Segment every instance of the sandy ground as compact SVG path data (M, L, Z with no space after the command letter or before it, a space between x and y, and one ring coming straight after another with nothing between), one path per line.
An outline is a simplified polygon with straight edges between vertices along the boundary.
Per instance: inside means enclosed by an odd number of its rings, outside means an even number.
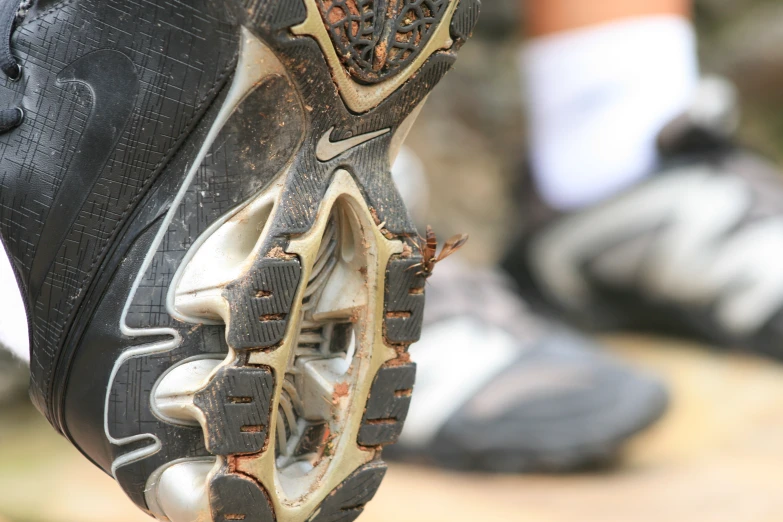
M618 467L612 471L563 477L547 476L489 476L451 473L408 466L392 466L383 486L361 520L367 522L554 521L623 521L777 522L783 519L783 487L779 471L783 456L783 366L750 357L717 354L693 346L639 337L622 337L609 340L616 350L636 363L661 374L671 383L674 397L671 411L662 423L632 443ZM0 416L0 522L126 522L150 520L134 508L115 484L52 432L32 409L19 407Z

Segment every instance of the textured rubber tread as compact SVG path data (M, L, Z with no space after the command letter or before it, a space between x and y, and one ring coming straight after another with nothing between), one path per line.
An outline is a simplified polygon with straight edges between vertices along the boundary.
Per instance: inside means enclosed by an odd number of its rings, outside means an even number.
M331 492L322 503L318 511L307 522L350 522L356 519L362 512L365 506L374 496L386 472L386 466L383 462L377 461L364 466L356 471Z
M241 4L245 12L250 14L250 21L254 26L267 27L274 31L284 29L300 23L304 21L307 13L304 3L300 0L287 0L283 2L270 2L267 0L242 0Z
M261 368L226 367L219 370L206 387L195 395L194 403L203 413L206 418L208 427L206 442L207 450L216 455L246 454L257 453L263 449L267 439L271 405L274 386L274 376L270 370Z
M231 307L231 316L227 336L229 345L238 350L257 348L265 348L276 345L283 339L288 321L288 316L301 278L301 265L297 259L277 259L263 258L257 261L256 265L247 277L228 286L224 292Z
M453 18L451 26L451 35L461 46L471 35L479 17L481 4L480 0L461 0Z
M414 0L407 2L378 2L347 0L317 0L326 27L344 66L357 81L368 84L377 83L394 75L417 58L436 30L448 8L448 0ZM383 23L387 17L395 20L387 30Z
M390 261L387 272L385 329L386 341L390 344L409 344L420 339L423 318L425 298L424 293L425 279L419 275L417 266L422 260L417 257L405 259L397 256Z
M210 505L213 521L218 522L232 521L255 522L275 522L274 511L266 493L256 481L242 475L231 473L221 470L212 480L210 484Z
M412 391L415 379L416 367L412 362L401 366L385 366L379 370L373 383L358 437L358 444L365 446L377 446L396 443L401 433L410 405Z

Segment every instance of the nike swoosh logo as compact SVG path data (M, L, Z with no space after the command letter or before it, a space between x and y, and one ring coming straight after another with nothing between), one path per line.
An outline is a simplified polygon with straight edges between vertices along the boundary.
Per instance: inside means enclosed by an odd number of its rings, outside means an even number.
M134 109L140 83L135 65L125 54L114 50L98 50L85 55L64 68L57 76L57 84L79 83L88 88L92 98L92 105L89 117L73 156L50 207L31 267L29 282L31 293L37 298L61 248L109 159L114 152ZM92 231L85 231L89 236Z
M316 157L323 162L327 162L362 144L391 132L391 128L389 128L353 137L348 139L332 142L330 137L335 127L332 127L322 136L317 145L316 152Z

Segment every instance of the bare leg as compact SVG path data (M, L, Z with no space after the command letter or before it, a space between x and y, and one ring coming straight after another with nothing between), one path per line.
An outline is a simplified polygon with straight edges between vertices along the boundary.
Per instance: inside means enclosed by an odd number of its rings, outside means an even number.
M523 7L526 11L526 34L531 37L547 35L554 33L597 25L622 19L655 15L671 15L690 17L691 11L691 0L602 0L595 2L580 0L523 0Z

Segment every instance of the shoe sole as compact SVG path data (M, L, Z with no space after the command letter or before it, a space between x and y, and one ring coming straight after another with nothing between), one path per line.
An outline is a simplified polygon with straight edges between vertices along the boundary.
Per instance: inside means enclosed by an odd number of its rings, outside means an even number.
M424 304L424 280L409 269L420 261L409 239L415 230L389 175L390 165L430 89L447 73L478 17L478 0L418 0L400 19L387 20L404 40L404 25L415 25L412 40L400 43L394 68L369 70L356 60L342 61L348 41L339 29L346 21L336 19L356 4L350 1L281 2L246 0L237 16L244 20L240 54L235 74L216 120L150 247L130 293L121 323L122 333L133 339L155 338L123 353L114 366L105 405L105 433L112 445L133 449L115 459L110 470L118 479L135 464L154 457L165 460L147 477L142 498L150 515L176 522L203 520L316 521L354 520L375 493L385 472L380 450L398 439L408 409L415 371L406 350L419 337ZM275 103L278 109L301 115L300 125L280 125L278 133L294 137L280 152L292 155L269 184L207 226L190 247L161 297L168 315L197 331L210 325L225 326L224 353L210 354L188 349L181 329L133 327L126 321L145 275L155 267L156 254L176 223L177 212L200 212L188 199L207 153L236 111L257 109L260 118L269 116L250 102L255 94L266 90L265 97L289 93ZM134 419L122 419L118 412L135 408L116 399L129 396L129 383L116 377L132 362L147 358L157 363L149 404L155 419L174 430L200 427L203 441L183 441L181 445L203 443L207 454L173 458L156 432L140 433ZM416 15L434 18L417 26Z

